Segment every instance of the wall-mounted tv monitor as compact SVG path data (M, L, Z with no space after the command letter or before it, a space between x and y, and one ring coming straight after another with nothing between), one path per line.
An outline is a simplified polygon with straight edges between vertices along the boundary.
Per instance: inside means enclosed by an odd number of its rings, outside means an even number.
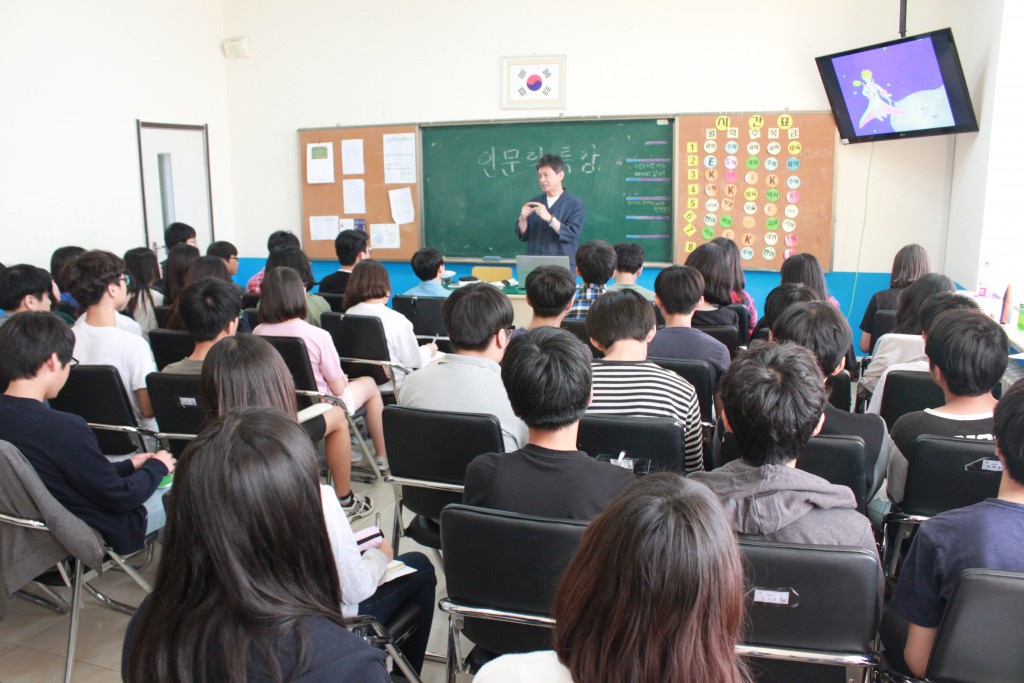
M816 58L816 62L842 139L843 144L978 131L978 126L951 29L947 28L932 32Z

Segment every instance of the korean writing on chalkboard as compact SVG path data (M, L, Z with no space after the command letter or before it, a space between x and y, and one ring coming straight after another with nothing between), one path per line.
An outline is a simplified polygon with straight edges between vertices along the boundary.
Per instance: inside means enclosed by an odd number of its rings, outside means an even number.
M512 176L519 172L533 170L537 161L545 154L543 147L535 146L524 148L513 147L505 148L490 146L478 156L477 165L486 177L491 178ZM575 170L585 174L592 174L600 169L599 160L602 156L594 143L574 150L571 146L564 146L554 151L564 162L567 176Z

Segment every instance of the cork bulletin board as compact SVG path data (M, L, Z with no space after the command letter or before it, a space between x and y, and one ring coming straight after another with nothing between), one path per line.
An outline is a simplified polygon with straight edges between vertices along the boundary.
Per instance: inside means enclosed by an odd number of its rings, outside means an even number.
M680 264L698 246L723 235L739 245L744 269L778 271L783 261L794 253L812 253L827 271L832 269L833 196L836 130L832 113L752 112L727 114L681 115L677 120L675 242L675 261Z

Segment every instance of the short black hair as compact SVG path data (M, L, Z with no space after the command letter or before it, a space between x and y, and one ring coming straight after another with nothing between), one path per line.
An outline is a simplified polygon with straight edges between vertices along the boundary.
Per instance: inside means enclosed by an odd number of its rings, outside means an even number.
M52 279L47 271L29 264L16 264L8 267L0 273L0 309L10 311L18 308L25 297L30 295L41 300L43 295L52 292Z
M940 368L951 395L969 397L978 396L990 392L1000 381L1008 363L1008 339L1002 328L981 311L951 310L938 315L935 319L925 344L925 352L929 360L930 366Z
M165 238L165 245L168 250L175 245L184 243L188 240L196 237L196 230L191 226L181 222L173 222L164 230Z
M215 256L227 262L232 257L237 257L238 251L236 247L232 243L225 241L215 241L210 244L207 250L206 254L210 256Z
M572 334L559 328L542 327L519 334L510 342L502 362L501 376L514 413L530 428L546 431L556 431L579 421L590 403L592 379L591 355L588 348Z
M563 266L546 265L537 267L526 276L525 287L527 301L537 316L544 318L553 318L565 312L570 304L576 292L576 284L575 277Z
M428 247L419 250L412 256L411 261L412 268L417 277L422 281L432 280L437 277L438 270L444 263L443 256L439 250Z
M87 307L95 305L101 300L109 285L115 283L126 271L125 261L109 251L92 250L83 253L65 266L65 275L72 295L80 306Z
M603 240L592 240L584 243L576 251L576 265L585 283L595 285L603 285L613 276L616 265L616 253L609 243Z
M84 248L76 246L64 246L57 249L52 253L50 263L50 272L61 291L69 291L66 281L63 276L63 272L66 265L73 260L86 251Z
M801 283L785 283L773 288L765 298L764 309L764 317L769 323L781 315L790 305L797 303L817 301L822 300L813 289Z
M680 314L687 315L693 313L703 294L705 286L703 277L699 271L693 267L673 265L661 271L655 279L655 292L666 312L670 314Z
M923 335L927 334L935 320L941 313L951 310L966 310L981 311L980 306L972 297L956 292L940 292L925 299L919 310L918 317Z
M365 231L355 230L344 230L338 234L335 240L335 251L340 264L343 266L351 266L355 264L357 256L366 250L366 246L370 236Z
M293 233L286 230L279 230L274 232L268 237L267 246L268 254L280 249L291 246L296 247L302 247L299 238Z
M717 244L709 242L698 247L687 257L685 264L700 271L704 279L704 291L703 296L708 303L718 306L730 306L733 286L734 272L727 253L724 248Z
M812 353L792 342L757 342L735 358L721 378L719 388L724 414L736 439L742 459L754 465L783 464L796 458L812 436L821 418L826 398L823 376Z
M487 348L494 336L502 329L512 328L514 313L510 298L496 287L488 283L479 282L467 285L455 290L445 301L442 311L444 325L451 343L456 350L482 351Z
M1006 471L1010 478L1019 484L1024 484L1024 380L1018 380L1000 399L994 411L994 432L998 449L1002 454L1006 463Z
M563 160L560 156L548 154L541 156L537 163L536 169L539 170L544 167L550 168L556 173L564 172L565 169Z
M75 338L68 324L53 313L42 311L28 311L14 316L0 327L0 348L4 349L0 356L0 381L5 384L15 380L32 378L36 376L41 366L55 353L62 364L66 364L71 360Z
M642 246L635 243L621 242L614 246L617 262L615 270L626 273L635 274L643 267L644 263L645 253Z
M771 325L771 332L776 341L791 341L811 351L814 355L823 374L828 377L839 367L851 345L851 331L847 322L838 309L829 302L817 301L790 305Z
M221 279L213 278L204 278L186 287L179 296L177 303L178 312L185 327L196 342L204 342L213 340L226 328L231 321L238 318L241 308L240 296L231 284Z
M656 324L656 320L653 307L644 297L634 290L610 290L596 299L589 310L586 319L586 327L588 335L606 349L619 340L630 339L641 341L646 339Z

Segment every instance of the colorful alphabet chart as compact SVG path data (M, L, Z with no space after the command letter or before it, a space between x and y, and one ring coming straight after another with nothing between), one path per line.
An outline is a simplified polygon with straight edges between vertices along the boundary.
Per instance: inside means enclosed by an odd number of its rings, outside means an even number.
M692 250L720 236L734 240L739 247L743 268L754 270L779 270L783 261L795 253L813 253L827 271L831 269L833 212L834 157L837 130L831 113L760 112L679 116L677 132L677 185L675 261L682 264Z

